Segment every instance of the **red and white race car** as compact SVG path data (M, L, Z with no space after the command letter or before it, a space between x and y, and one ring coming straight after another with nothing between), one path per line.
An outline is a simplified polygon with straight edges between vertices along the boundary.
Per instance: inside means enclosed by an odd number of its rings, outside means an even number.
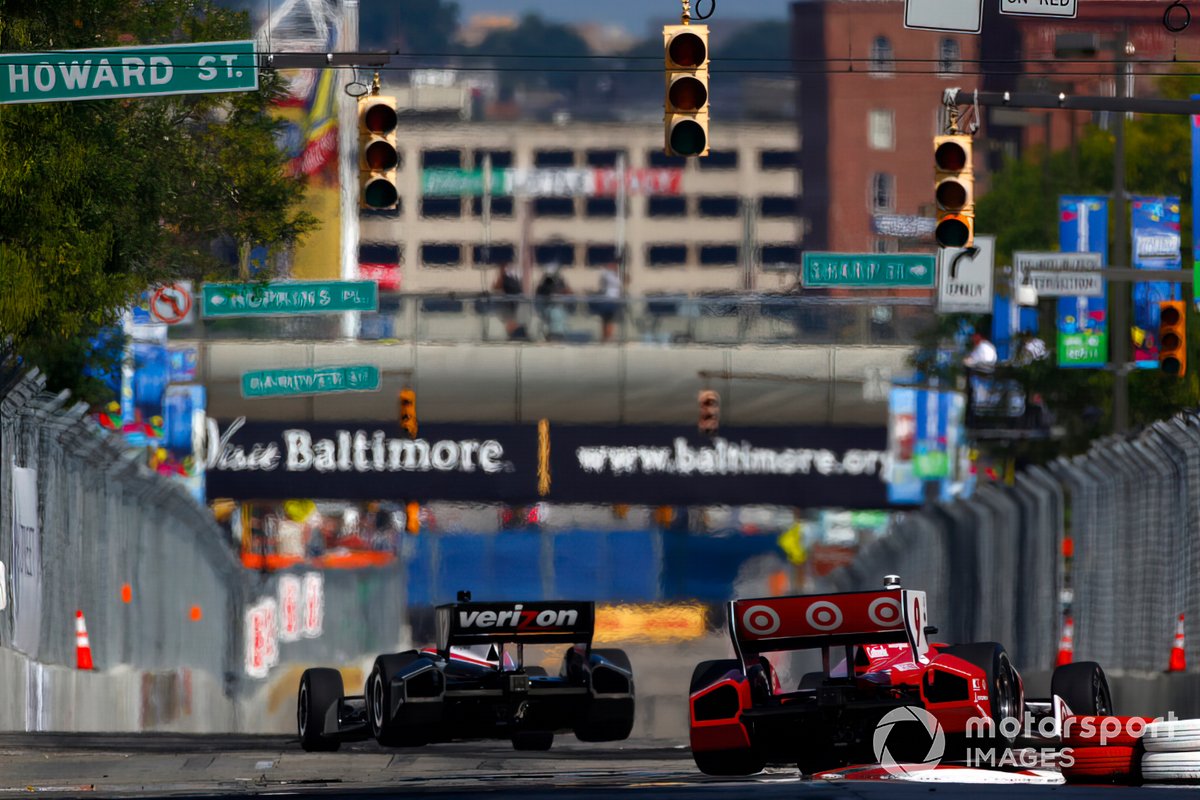
M737 658L702 662L694 669L690 689L690 743L697 767L713 775L752 774L769 764L796 765L807 775L843 766L879 762L875 739L882 720L895 709L918 709L913 719L935 720L945 734L947 760L971 732L984 732L996 744L1012 744L1027 727L1027 720L1067 713L1101 715L1112 714L1111 696L1103 671L1093 662L1079 662L1058 668L1052 677L1051 694L1060 700L1030 701L1024 697L1023 681L1002 645L992 642L949 645L928 640L938 631L927 623L926 593L901 589L897 576L886 576L884 591L734 600L728 604L728 626ZM772 662L803 649L820 649L822 670L804 674L797 686L782 686ZM915 753L915 761L927 754L925 746Z

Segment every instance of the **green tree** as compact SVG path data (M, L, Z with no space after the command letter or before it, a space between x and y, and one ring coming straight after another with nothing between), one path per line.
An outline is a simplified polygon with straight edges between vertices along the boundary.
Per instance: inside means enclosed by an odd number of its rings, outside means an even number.
M53 378L55 388L69 388L86 400L98 399L82 371L95 354L82 343L118 317L142 291L159 282L183 278L235 277L237 270L214 254L213 242L222 237L234 240L245 253L256 244L278 251L290 247L315 225L315 219L299 210L304 184L284 172L285 157L274 143L279 124L271 114L271 104L283 94L281 80L267 72L257 92L0 106L0 344L9 358L15 353ZM31 0L0 0L0 53L242 39L250 37L249 17L203 1L69 0L49 4Z
M1072 150L1053 152L1035 148L1020 159L1010 159L991 177L986 191L976 199L976 231L992 233L997 237L996 264L1011 264L1013 250L1034 251L1057 250L1059 194L1110 194L1113 183L1114 136L1110 131L1095 126L1087 130ZM1066 439L1057 445L1024 446L1022 455L1040 460L1058 453L1083 451L1095 436L1111 431L1112 374L1101 370L1059 369L1054 358L1054 297L1040 301L1043 336L1051 348L1051 359L1011 371L1011 375L1024 382L1029 394L1041 394L1066 430ZM1179 115L1141 115L1126 123L1126 184L1130 193L1179 196L1183 199L1183 243L1191 243L1191 137L1189 117ZM1200 347L1197 343L1200 321L1193 308L1189 313L1190 341L1189 362L1195 365L1183 380L1167 376L1156 370L1135 370L1129 377L1131 423L1145 425L1200 403ZM1200 79L1172 75L1159 81L1161 95L1180 98L1200 91ZM1114 208L1109 229L1119 224L1129 226L1129 217L1118 220ZM926 337L926 351L941 334L932 329ZM997 283L1003 293L1008 278L998 276Z

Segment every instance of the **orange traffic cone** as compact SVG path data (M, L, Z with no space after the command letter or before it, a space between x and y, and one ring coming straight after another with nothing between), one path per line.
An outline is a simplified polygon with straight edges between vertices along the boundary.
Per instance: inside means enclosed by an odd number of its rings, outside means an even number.
M76 636L77 668L81 670L93 670L93 665L92 654L88 637L84 615L82 610L77 610L75 628L76 626Z
M1180 613L1178 617L1174 641L1170 656L1169 665L1166 672L1186 672L1185 642L1184 627L1184 614Z
M1073 659L1073 616L1067 615L1064 620L1057 656L1056 666L1060 666L1071 663Z

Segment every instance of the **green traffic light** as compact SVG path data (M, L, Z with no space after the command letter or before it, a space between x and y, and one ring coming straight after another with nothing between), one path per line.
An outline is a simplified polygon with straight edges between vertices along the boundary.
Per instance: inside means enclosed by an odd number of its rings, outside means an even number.
M363 189L363 203L370 208L380 209L395 206L398 200L398 193L394 184L384 179L371 180Z
M706 135L703 127L694 120L686 119L676 124L672 129L670 135L670 147L673 153L682 156L697 156L706 149Z
M943 247L965 247L970 239L971 231L967 224L960 218L952 217L943 220L938 223L935 230L935 238L938 244Z

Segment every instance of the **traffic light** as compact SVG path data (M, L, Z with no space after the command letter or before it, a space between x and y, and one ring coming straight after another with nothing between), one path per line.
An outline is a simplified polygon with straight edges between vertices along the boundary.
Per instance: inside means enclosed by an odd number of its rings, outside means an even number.
M668 25L663 27L665 68L664 135L664 151L668 155L705 157L709 153L708 132L709 111L708 106L708 25Z
M374 94L368 94L358 99L359 141L359 159L360 207L375 210L394 208L399 200L396 171L399 161L396 138L397 118L396 98Z
M702 434L713 435L718 431L720 419L720 396L715 390L701 390L698 397L699 407L699 416L698 429Z
M952 134L934 137L935 183L935 196L937 211L935 238L938 245L944 247L964 248L972 246L974 214L972 158L972 143L970 135Z
M410 439L417 439L418 426L415 402L415 392L410 389L404 389L399 392L399 424L401 428Z
M1160 314L1158 347L1159 351L1159 364L1163 373L1175 376L1184 376L1186 369L1186 358L1187 340L1185 327L1186 313L1186 304L1182 301L1164 301L1159 303Z

